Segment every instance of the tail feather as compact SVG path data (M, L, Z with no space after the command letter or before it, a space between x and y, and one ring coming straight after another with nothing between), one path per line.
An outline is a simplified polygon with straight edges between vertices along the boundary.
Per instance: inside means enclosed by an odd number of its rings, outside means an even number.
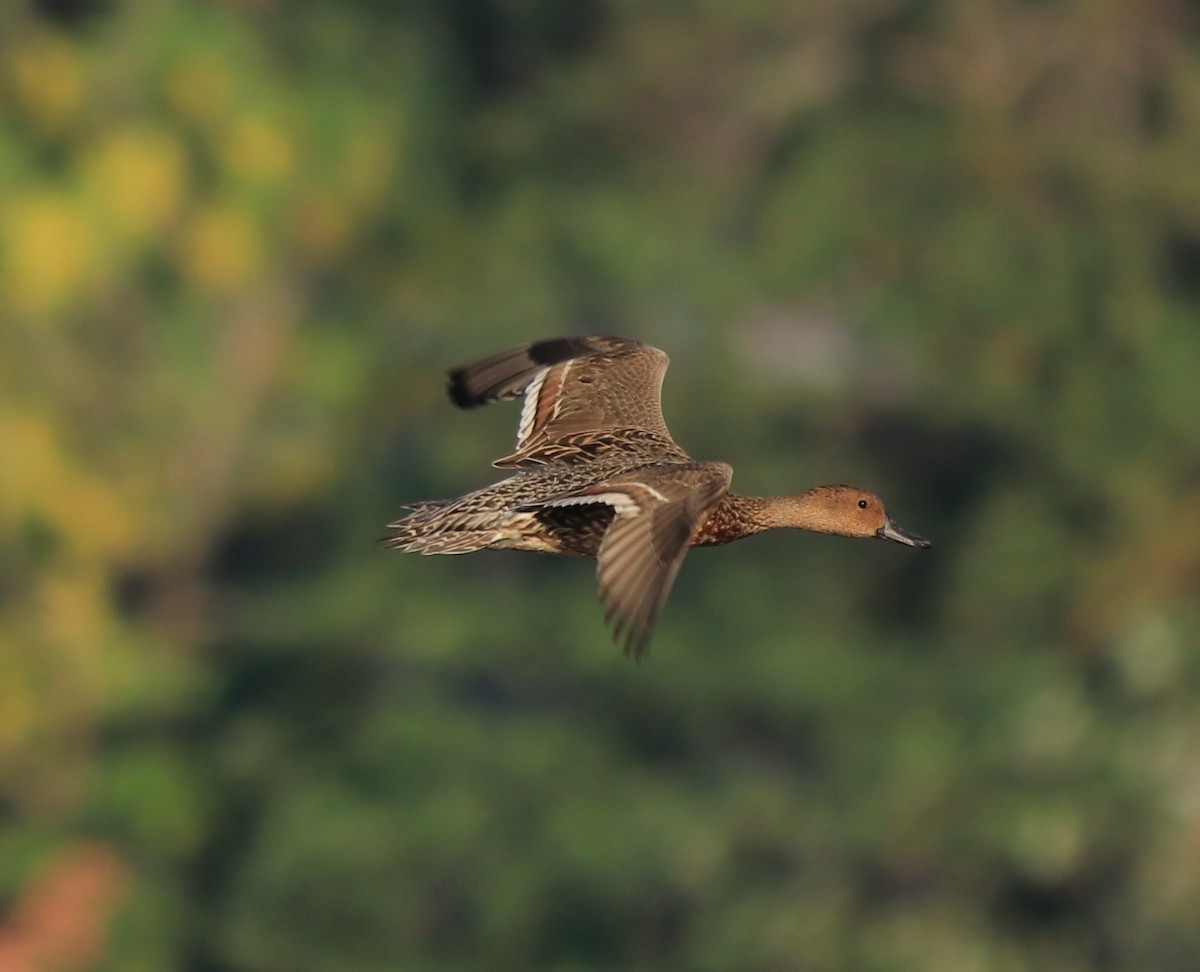
M428 514L436 510L442 509L452 504L454 500L425 500L423 501L412 501L401 504L402 509L413 511L407 515L387 524L388 529L399 529L424 514Z
M392 548L429 555L438 554L459 554L472 552L487 548L501 539L500 531L490 530L454 530L432 533L414 532L410 530L406 530L385 540L386 545Z
M445 508L452 505L453 501L426 501L407 505L413 513L387 525L398 533L384 539L384 544L391 548L426 554L448 554L467 553L486 548L501 539L501 533L493 528L481 528L464 519L445 517Z

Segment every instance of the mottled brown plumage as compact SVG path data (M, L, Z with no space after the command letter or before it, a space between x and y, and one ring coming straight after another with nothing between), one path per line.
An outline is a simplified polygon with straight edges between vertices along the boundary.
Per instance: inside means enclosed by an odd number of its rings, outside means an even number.
M849 486L821 486L793 497L746 497L728 492L733 469L722 462L695 462L672 439L662 416L660 393L669 358L662 351L622 337L558 338L524 345L450 372L448 391L455 404L467 408L524 395L515 450L492 465L517 471L499 482L456 499L415 503L409 515L390 525L398 532L387 541L393 547L428 554L464 553L486 548L507 548L596 558L601 600L615 637L630 657L641 658L688 546L724 544L772 528L791 527L847 536L875 536L925 548L930 543L895 526L877 496Z

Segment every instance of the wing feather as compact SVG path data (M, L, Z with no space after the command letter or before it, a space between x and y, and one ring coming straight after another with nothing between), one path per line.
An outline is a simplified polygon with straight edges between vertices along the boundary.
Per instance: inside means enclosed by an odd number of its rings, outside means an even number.
M728 490L733 470L724 463L692 463L646 468L558 497L526 505L523 509L603 502L616 511L597 551L598 583L606 620L626 655L638 661L644 656L658 616L668 596L693 534Z
M635 436L648 434L668 447L674 447L661 410L661 386L670 360L664 352L645 344L621 337L556 338L520 346L449 372L448 392L455 404L466 409L521 395L526 397L519 421L515 454L497 461L502 466L523 466L528 453L539 450L539 463L552 453L558 461L570 461L576 447L546 450L580 433L620 430Z

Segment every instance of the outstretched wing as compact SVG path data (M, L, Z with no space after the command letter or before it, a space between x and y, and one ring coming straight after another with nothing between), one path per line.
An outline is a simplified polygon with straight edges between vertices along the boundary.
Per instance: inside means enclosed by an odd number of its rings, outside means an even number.
M626 655L640 661L646 650L658 615L670 591L694 532L728 491L733 469L724 463L693 463L638 470L578 491L522 507L528 509L605 503L616 513L604 535L597 554L600 597L605 606L605 618Z
M617 432L651 438L663 445L674 446L661 411L661 387L669 361L664 351L621 337L568 337L537 342L517 347L449 373L448 393L458 407L469 408L524 394L515 453L494 463L499 466L516 466L548 461L570 461L572 453L587 458L588 433Z

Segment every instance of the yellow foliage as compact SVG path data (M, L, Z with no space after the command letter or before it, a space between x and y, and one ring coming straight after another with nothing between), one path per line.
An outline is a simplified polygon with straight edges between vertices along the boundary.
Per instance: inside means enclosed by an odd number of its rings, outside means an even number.
M49 416L10 409L0 420L0 440L6 459L0 479L0 504L7 510L34 515L54 527L69 541L71 559L102 562L117 557L134 545L136 531L132 516L133 504L126 502L110 478L96 473L73 461L64 448L57 427Z
M206 54L189 57L181 61L169 75L166 81L167 97L178 114L193 121L200 122L211 121L227 113L234 99L236 85L234 76L227 65L215 57Z
M66 669L71 675L62 681L78 687L75 691L93 694L101 692L103 657L112 620L111 608L105 583L106 572L97 570L74 569L57 571L42 579L39 591L42 610L41 636L52 650L67 661Z
M302 199L295 207L292 228L294 240L301 254L311 262L321 265L330 263L345 251L353 232L353 222L348 208L340 201L326 194L314 194Z
M107 572L101 565L59 565L39 571L31 581L31 590L0 619L0 657L4 658L0 680L0 768L18 759L28 746L44 752L53 737L69 727L80 729L88 725L110 691L105 669L112 642L113 614L108 595Z
M35 190L12 200L6 208L0 233L3 239L3 260L0 271L4 292L18 310L45 312L55 309L75 298L85 284L99 275L103 269L93 229L73 202L58 192L47 190Z
M379 133L372 131L363 133L352 139L345 153L342 175L342 186L349 200L362 208L371 208L378 204L387 188L397 180L396 159L389 140Z
M242 209L226 206L214 206L198 211L187 229L179 257L185 278L199 289L218 295L231 292L245 285L261 272L264 262L265 245L259 227L251 215Z
M17 101L35 125L46 132L57 133L67 130L82 108L84 88L82 65L77 47L59 37L43 33L12 51L9 56L8 71Z
M235 122L221 144L221 154L225 165L234 177L249 183L259 185L271 185L287 175L293 164L294 154L290 140L279 128L258 117L244 117Z
M0 766L4 763L8 754L16 749L27 740L35 724L36 706L34 700L39 694L30 683L32 674L23 657L12 650L12 646L3 644L9 637L9 625L0 626L0 687Z
M103 213L118 236L143 238L160 230L176 215L186 190L187 162L184 150L179 141L162 131L136 127L126 127L111 133L90 152L84 161L85 183L99 210Z
M46 736L65 724L84 727L109 691L115 617L110 584L113 567L129 558L145 531L138 518L153 516L153 510L139 508L121 489L120 480L73 454L56 418L46 413L11 407L0 415L0 448L6 460L0 467L0 506L6 511L5 526L33 523L53 539L42 552L31 551L27 589L0 618L0 765L11 761L25 746L46 747ZM4 542L20 542L15 530Z

